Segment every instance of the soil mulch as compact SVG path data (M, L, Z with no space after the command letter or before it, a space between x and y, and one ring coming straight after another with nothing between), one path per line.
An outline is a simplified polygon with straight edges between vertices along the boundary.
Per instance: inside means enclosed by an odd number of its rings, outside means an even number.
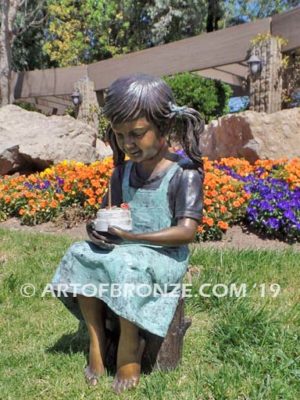
M300 243L289 244L279 240L260 237L253 233L248 231L243 226L234 226L229 228L220 241L212 241L197 243L191 245L192 248L197 248L228 249L228 248L239 249L283 250L290 249L297 251L300 251ZM0 223L0 228L4 228L21 231L28 232L45 233L57 235L67 235L76 240L82 240L87 239L85 227L86 223L84 221L78 222L74 225L61 221L44 223L39 225L31 226L21 225L19 220L16 218L12 218L8 220Z

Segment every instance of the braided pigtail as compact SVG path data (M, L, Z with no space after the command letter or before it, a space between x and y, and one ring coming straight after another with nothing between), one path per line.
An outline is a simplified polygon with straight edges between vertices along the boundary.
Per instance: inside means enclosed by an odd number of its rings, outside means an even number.
M114 165L115 167L124 163L125 157L125 156L124 152L121 151L117 143L115 135L110 125L109 125L106 131L105 136L105 142L108 142L113 151L113 157Z
M187 155L193 162L195 166L203 171L203 164L202 155L200 149L200 138L202 133L204 129L204 122L201 117L199 112L192 108L186 106L180 107L172 103L169 103L170 111L169 117L173 122L173 131L175 135L175 139L180 143L183 149Z

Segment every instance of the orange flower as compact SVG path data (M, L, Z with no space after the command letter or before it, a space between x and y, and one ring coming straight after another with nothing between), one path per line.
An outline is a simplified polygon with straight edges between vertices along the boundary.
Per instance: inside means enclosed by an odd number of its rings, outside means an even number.
M52 200L49 205L50 205L51 208L57 208L58 204L59 203L55 200Z
M5 197L4 195L4 200L6 204L10 203L11 201L11 196L7 195Z
M212 204L212 200L210 199L205 199L204 202L204 204L208 206Z
M87 201L88 204L92 206L95 205L96 201L95 198L89 198Z
M203 226L198 226L197 231L198 233L202 233L204 230Z
M227 194L228 198L232 199L237 197L237 194L234 192L230 192Z
M242 205L241 204L240 200L234 200L236 201L232 201L234 202L232 203L234 207L238 208Z
M47 201L43 200L40 202L40 206L43 210L44 207L45 209L47 205Z
M99 188L100 186L100 184L98 180L94 179L93 180L92 178L91 183L94 188Z
M94 195L94 191L90 188L83 190L84 194L85 194L89 197L93 197Z
M56 194L57 199L60 201L62 201L65 197L66 196L62 193L57 193L59 194Z
M228 210L226 206L222 205L221 204L220 209L221 213L226 213Z
M223 230L227 230L229 226L227 222L222 221L218 221L217 225Z
M214 222L212 218L204 216L203 219L203 223L209 225L207 226L212 227L214 224Z
M102 195L103 193L103 189L102 188L98 188L95 193L98 195Z
M217 195L217 200L220 202L225 202L226 201L226 197L223 195L219 195L218 197Z

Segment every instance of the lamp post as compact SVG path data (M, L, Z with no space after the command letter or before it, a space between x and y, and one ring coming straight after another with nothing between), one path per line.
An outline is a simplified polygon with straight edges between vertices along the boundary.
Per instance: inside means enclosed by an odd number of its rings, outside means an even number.
M248 58L247 63L249 67L250 74L253 76L255 76L261 73L263 65L264 65L263 61L257 56L255 55L251 55L249 59Z
M72 101L75 107L78 107L82 102L82 96L79 90L77 88L71 95Z

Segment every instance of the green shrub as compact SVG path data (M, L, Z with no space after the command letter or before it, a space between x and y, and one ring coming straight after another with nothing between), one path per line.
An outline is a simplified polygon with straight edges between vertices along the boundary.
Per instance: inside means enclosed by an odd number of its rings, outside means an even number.
M24 102L18 101L20 102L16 102L13 104L25 110L29 111L42 113L34 104L26 102Z
M228 101L232 94L232 90L230 86L220 81L204 78L194 73L182 73L167 77L164 78L167 84L172 88L177 104L182 105L186 105L195 109L200 112L206 123L229 112Z
M103 140L105 136L106 132L109 122L107 118L101 113L99 116L99 120L98 135L101 140Z

